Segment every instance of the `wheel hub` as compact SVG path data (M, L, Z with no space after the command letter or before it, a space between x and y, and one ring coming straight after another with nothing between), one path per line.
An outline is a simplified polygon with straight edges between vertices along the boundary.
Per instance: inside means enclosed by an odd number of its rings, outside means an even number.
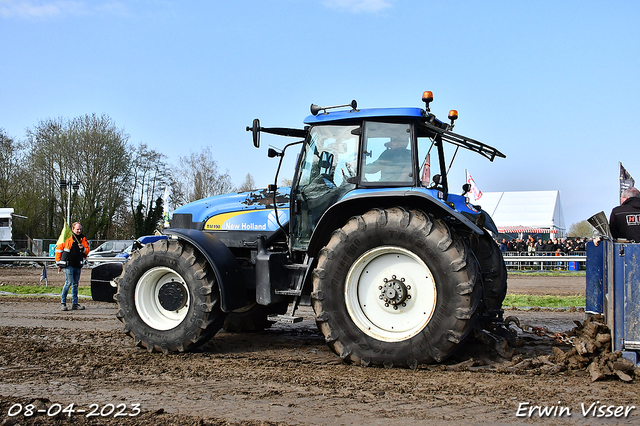
M412 287L409 285L405 285L405 278L398 279L394 274L391 279L385 278L383 280L384 284L378 287L380 291L379 299L383 300L386 308L392 306L394 310L397 310L399 306L406 306L406 300L411 298L409 291Z
M187 294L183 285L173 280L162 285L158 293L158 301L163 308L169 311L177 311L186 305L187 298Z

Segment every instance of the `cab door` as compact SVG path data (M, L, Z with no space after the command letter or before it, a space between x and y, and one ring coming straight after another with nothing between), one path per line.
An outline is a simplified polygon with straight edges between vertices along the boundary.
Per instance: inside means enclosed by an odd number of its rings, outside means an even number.
M292 205L290 223L291 237L291 249L297 251L306 251L313 231L323 213L332 205L339 200L348 192L355 188L355 181L358 171L359 125L320 125L311 128L300 158L291 193L291 201Z

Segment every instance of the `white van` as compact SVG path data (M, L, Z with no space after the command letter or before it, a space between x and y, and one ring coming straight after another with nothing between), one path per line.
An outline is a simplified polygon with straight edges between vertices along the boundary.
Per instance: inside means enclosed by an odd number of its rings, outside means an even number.
M125 250L129 246L133 243L133 240L109 240L101 245L95 249L89 252L89 257L114 257Z

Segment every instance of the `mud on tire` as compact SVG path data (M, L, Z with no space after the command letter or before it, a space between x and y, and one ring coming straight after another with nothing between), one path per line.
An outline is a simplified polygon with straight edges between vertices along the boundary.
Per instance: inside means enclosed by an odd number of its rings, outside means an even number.
M477 320L481 291L477 264L464 240L452 232L444 222L418 210L407 210L397 207L371 210L360 216L353 217L341 228L335 231L327 245L320 252L313 280L312 305L316 314L316 321L328 344L343 360L364 365L379 365L415 368L420 364L444 361L468 335Z
M166 353L176 351L188 351L201 345L211 338L222 326L224 315L220 309L218 285L211 269L200 254L190 245L183 242L170 240L160 240L133 253L118 280L118 292L114 295L119 307L117 316L124 324L126 333L134 338L136 345L144 347L151 352L160 351Z

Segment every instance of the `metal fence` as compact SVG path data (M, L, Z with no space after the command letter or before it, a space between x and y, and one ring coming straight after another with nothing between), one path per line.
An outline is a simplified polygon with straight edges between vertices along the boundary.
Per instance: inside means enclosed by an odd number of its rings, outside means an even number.
M16 251L21 252L25 252L29 250L34 254L38 255L40 253L38 250L45 254L49 253L49 249L50 245L54 245L57 243L57 239L34 239L30 241L26 239L18 240L13 239L13 245ZM88 240L89 246L91 250L96 248L108 240L100 239L101 240L96 239L92 240Z
M556 256L548 256L536 255L532 256L524 255L524 256L514 252L511 253L507 252L504 256L505 263L508 270L558 270L573 271L586 270L586 254L578 255ZM18 265L23 264L45 264L49 265L55 262L55 258L46 256L39 257L33 256L0 256L0 263ZM124 262L127 260L121 257L100 257L94 256L87 258L87 266L91 267L98 263L113 262Z
M503 256L508 270L558 270L577 271L586 269L586 252L571 252L565 255L556 255L555 252L544 253L533 253L530 255L526 252L503 252Z

